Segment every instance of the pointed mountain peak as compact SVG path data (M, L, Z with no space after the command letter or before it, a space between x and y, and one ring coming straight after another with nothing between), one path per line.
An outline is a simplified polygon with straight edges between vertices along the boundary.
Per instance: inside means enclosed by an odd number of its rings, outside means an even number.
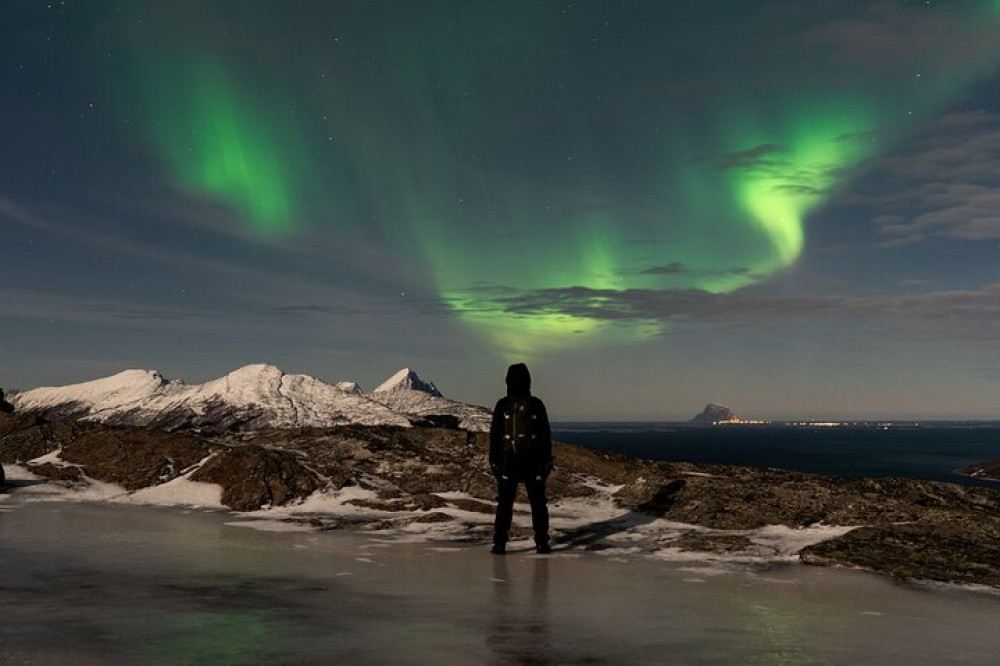
M403 368L376 388L372 393L384 393L402 390L411 390L420 391L438 397L442 397L442 395L435 385L431 382L426 382L420 379L414 371L409 368Z

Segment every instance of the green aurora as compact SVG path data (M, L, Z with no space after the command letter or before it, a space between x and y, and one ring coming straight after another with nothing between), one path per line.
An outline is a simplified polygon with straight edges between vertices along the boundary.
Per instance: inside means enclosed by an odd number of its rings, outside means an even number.
M721 294L756 283L794 265L805 248L807 219L876 157L1000 62L1000 40L994 40L1000 1L945 5L939 18L984 47L973 66L945 57L954 44L943 40L912 60L869 69L821 40L735 57L727 51L741 28L699 39L697 59L691 55L691 24L663 25L661 34L630 24L613 37L629 48L591 49L603 25L627 18L596 2L580 10L592 15L569 34L548 7L490 4L347 3L337 17L345 38L303 39L301 52L282 64L254 50L220 49L185 40L180 27L153 46L136 44L136 92L144 106L153 146L178 185L228 205L259 234L315 233L378 243L425 266L429 285L457 316L504 353L516 358L580 344L639 340L659 334L661 326L632 315L613 296L626 290L695 289ZM242 28L266 42L271 22L251 12ZM687 87L658 86L687 72ZM573 289L575 311L559 299ZM742 8L735 19L752 19L752 9Z
M139 59L148 119L156 148L179 182L190 190L216 197L241 211L242 217L252 228L265 233L287 232L294 228L303 159L296 149L299 145L296 125L271 109L269 101L238 81L237 76L224 65L209 58L141 54Z

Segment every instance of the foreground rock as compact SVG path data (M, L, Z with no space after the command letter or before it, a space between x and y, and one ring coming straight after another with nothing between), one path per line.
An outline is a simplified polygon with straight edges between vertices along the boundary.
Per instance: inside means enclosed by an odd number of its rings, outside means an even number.
M971 477L995 480L1000 480L1000 460L978 463L961 468L957 472Z
M836 539L805 547L801 553L801 560L807 564L826 565L850 565L874 569L900 578L933 580L967 584L982 584L1000 588L1000 544L995 524L985 524L967 519L958 512L954 511L926 517L912 524L882 524L862 527Z
M233 509L244 511L285 504L293 500L306 497L326 485L321 477L307 467L301 457L287 451L265 448L255 444L241 447L224 447L195 471L191 476L191 480L218 484L223 487L222 502Z
M569 548L598 549L627 546L632 550L700 551L727 557L754 557L761 553L759 531L775 529L821 535L793 549L806 564L858 566L900 577L1000 586L1000 491L907 479L841 479L777 470L645 461L556 443L557 470L550 479L549 494L558 517L565 507L605 507L602 519L584 513L578 522L558 519L555 541ZM24 465L37 474L67 486L88 484L92 479L118 484L128 490L160 485L179 478L220 485L223 504L243 512L264 507L294 507L307 498L345 496L352 511L336 515L321 512L287 515L320 528L413 529L421 525L454 525L454 533L479 542L488 539L495 487L486 462L488 447L486 435L451 429L368 426L240 432L212 437L92 423L52 423L37 416L0 414L0 463ZM638 537L652 525L667 525L644 547ZM519 530L527 537L526 516L521 515Z

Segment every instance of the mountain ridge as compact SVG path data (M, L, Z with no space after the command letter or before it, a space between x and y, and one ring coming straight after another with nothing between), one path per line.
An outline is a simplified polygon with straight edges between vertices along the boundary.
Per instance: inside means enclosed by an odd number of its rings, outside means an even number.
M306 374L289 374L270 364L259 363L242 366L221 377L198 384L187 384L181 379L168 379L156 370L130 369L102 378L59 387L40 387L18 393L10 398L17 411L36 412L49 417L95 421L108 424L150 426L168 430L191 430L218 432L271 428L326 427L345 424L410 426L431 423L475 431L488 430L490 414L486 408L445 398L433 383L423 380L410 368L401 369L371 393L363 393L356 382L346 381L330 384Z

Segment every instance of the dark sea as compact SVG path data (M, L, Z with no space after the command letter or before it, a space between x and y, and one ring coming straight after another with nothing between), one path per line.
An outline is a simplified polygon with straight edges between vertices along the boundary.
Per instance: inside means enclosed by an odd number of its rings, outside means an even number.
M1000 482L972 478L955 473L957 469L970 464L1000 459L1000 422L983 425L860 426L817 427L809 426L733 425L699 427L649 422L643 423L554 423L553 432L556 439L590 448L658 460L727 464L766 468L776 468L843 477L877 477L896 476L981 486L1000 489Z

